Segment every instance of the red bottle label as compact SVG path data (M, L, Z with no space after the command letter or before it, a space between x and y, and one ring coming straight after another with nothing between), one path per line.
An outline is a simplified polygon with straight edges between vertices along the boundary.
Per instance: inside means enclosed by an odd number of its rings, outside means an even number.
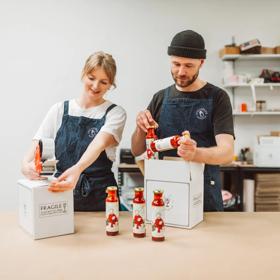
M118 202L106 202L106 232L113 233L120 231L119 230L119 206Z
M156 133L155 135L155 130L152 126L151 128L148 128L148 129L146 137L146 154L148 159L158 159L158 153L152 151L151 146L151 145L157 138Z
M136 234L144 234L146 233L145 218L145 203L133 203L133 233Z
M152 216L152 237L157 239L164 238L165 234L165 224L164 219L165 221L164 210L164 206L152 206L153 215Z

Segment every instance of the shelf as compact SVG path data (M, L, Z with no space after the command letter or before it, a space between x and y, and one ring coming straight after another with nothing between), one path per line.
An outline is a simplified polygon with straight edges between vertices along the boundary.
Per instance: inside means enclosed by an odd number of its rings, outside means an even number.
M130 173L131 171L131 173L136 172L140 172L140 170L138 166L136 165L138 164L132 164L120 163L118 166L118 171L121 172L126 172Z
M276 87L280 87L280 83L265 83L261 84L254 84L254 87L269 87L271 88ZM232 88L245 87L249 87L247 88L251 87L251 84L226 84L228 85L223 85L224 88Z
M251 60L268 59L280 59L280 54L251 54L245 55L247 54L240 55L242 54L238 54L234 55L225 55L221 58L223 61L240 60Z
M280 115L280 111L275 112L273 111L264 111L262 112L233 112L233 116L255 116L261 115L263 116L268 115L272 115L279 116Z

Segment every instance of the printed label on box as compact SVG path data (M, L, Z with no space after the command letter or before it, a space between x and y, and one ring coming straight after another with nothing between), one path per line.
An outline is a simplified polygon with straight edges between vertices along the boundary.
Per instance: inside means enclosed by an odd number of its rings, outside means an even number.
M56 202L44 204L39 205L39 217L41 218L46 217L50 217L60 215L64 215L68 213L68 202L66 201L62 201L64 202Z
M195 206L193 207L198 206L202 204L202 198L203 200L202 195L202 193L200 193L195 195L194 195L192 200L193 202L193 206Z

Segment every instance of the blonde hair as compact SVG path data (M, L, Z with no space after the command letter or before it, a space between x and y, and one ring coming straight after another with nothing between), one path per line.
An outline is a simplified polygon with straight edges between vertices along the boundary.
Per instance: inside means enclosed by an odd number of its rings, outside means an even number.
M110 84L116 87L115 81L116 71L116 64L114 59L111 55L101 51L94 53L88 57L85 63L84 67L82 71L82 78L86 75L90 74L96 67L101 67L105 72L109 79Z

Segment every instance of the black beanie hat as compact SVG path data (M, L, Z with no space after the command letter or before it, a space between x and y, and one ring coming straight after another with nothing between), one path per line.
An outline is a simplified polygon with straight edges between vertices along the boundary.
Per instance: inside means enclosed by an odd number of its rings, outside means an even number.
M206 51L203 37L199 34L191 30L184 30L184 31L177 33L173 38L171 42L171 44L168 48L168 55L172 55L181 57L185 57L199 59L205 59L206 57Z

